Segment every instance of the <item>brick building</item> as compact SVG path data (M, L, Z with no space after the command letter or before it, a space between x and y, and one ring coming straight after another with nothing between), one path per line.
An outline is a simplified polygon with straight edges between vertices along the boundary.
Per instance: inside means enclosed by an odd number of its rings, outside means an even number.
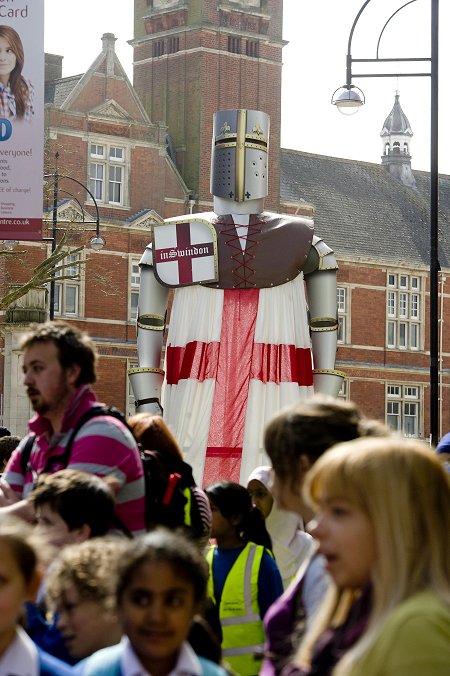
M313 204L316 231L336 252L339 265L338 278L339 337L337 367L346 372L345 396L356 401L367 415L389 422L393 427L413 436L428 437L429 428L429 173L405 171L416 182L414 187L401 181L386 170L386 166L282 149L281 158L281 189L283 210L292 212L301 197ZM450 334L445 328L450 316L449 266L450 261L450 176L440 175L440 253L440 353L442 361L440 370L439 391L443 434L450 428Z
M152 223L187 211L188 190L167 152L167 128L163 123L151 121L123 69L114 51L115 36L105 33L100 54L85 74L62 79L62 56L46 55L46 136L44 200L44 237L52 237L53 200L53 175L56 163L59 175L57 214L57 241L66 234L68 273L76 278L56 277L54 315L74 322L94 338L100 355L98 381L95 388L100 399L131 412L127 371L136 361L135 323L139 282L138 261L150 239ZM18 339L29 321L45 319L48 302L48 290L31 292L8 308L0 327L3 338L2 381L2 423L18 434L23 434L31 411L22 384ZM9 243L13 256L0 257L1 287L7 291L11 284L22 284L30 278L30 270L49 256L51 244L35 243ZM94 204L88 193L74 181L87 186L96 199L100 217L100 234L107 242L99 253L89 248L95 213ZM78 253L70 253L76 247L82 247Z
M199 211L207 209L211 201L209 182L213 112L228 108L253 108L267 112L270 116L271 168L267 208L279 210L279 173L282 48L282 4L277 0L135 0L134 85L151 119L163 121L168 125L173 156L186 183L199 198Z
M198 211L208 207L211 124L214 110L226 107L245 107L265 110L271 117L269 196L265 206L269 209L315 215L316 231L335 251L340 265L338 298L340 327L337 366L349 374L341 395L355 400L367 414L384 420L404 433L427 438L429 431L429 253L429 174L411 171L411 126L400 106L398 95L381 129L381 164L377 165L279 149L280 130L283 3L275 0L139 0L135 1L134 83L151 119L161 119L168 124L172 155L183 177L199 196ZM445 284L450 244L447 233L450 216L450 176L440 176L441 344L441 358L439 387L442 431L450 429L449 357L450 343L445 330L445 315L450 306Z

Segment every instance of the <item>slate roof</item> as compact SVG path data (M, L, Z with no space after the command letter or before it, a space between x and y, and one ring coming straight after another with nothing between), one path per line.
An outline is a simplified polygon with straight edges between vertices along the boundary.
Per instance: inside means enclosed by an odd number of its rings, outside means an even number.
M379 263L401 264L408 266L429 267L430 230L429 225L429 172L413 171L418 189L407 187L390 175L386 168L381 165L285 149L281 149L281 174L280 183L282 200L298 202L304 199L315 207L315 231L335 252L337 256L355 260L366 260ZM441 268L450 267L450 175L439 175L440 200L439 219L439 256Z
M44 103L50 103L55 106L61 107L67 98L83 76L82 74L72 76L48 81L45 82L45 96Z

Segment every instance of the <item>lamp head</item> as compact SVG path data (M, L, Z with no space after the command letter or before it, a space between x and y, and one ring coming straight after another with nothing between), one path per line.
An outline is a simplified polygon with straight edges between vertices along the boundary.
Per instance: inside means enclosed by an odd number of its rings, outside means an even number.
M332 96L331 102L343 115L351 115L356 113L365 102L365 96L361 89L360 89L354 85L346 85L336 89Z
M99 236L95 236L91 238L90 243L90 247L95 251L99 251L103 248L105 244L105 240L101 237Z

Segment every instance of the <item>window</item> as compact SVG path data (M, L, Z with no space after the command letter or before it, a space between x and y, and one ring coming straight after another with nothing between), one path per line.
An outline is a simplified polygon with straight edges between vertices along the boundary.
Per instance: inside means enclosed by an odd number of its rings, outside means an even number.
M239 37L232 36L228 36L228 51L232 53L235 53L240 54L241 52L241 38Z
M405 385L396 385L388 384L386 392L386 422L391 429L401 433L406 437L419 437L420 423L420 409L421 389L419 386Z
M387 347L408 350L421 350L421 341L422 309L421 278L417 276L389 273L388 278L387 303Z
M130 290L129 317L131 321L136 321L138 314L138 303L140 280L140 269L138 259L130 259Z
M123 178L122 167L118 166L110 166L109 171L109 202L117 204L122 204L122 190Z
M175 37L170 37L168 40L168 53L174 53L179 51L179 36L173 36Z
M104 165L95 163L90 163L90 189L96 200L103 201L104 183Z
M54 315L79 316L80 290L80 258L79 254L70 254L63 260L62 264L68 266L56 272L55 286ZM66 277L74 277L71 279L63 279Z
M258 57L259 53L259 45L258 41L252 40L247 40L246 45L246 55L252 57Z
M338 343L346 343L348 339L347 333L348 329L347 297L347 289L344 287L338 287L337 292L338 321L338 333L337 337Z
M125 203L124 195L125 177L125 160L126 152L124 147L106 144L90 143L90 162L89 167L90 189L96 200L105 203L121 205Z
M91 144L91 156L93 157L104 158L104 146L96 144Z
M152 51L153 53L153 57L157 57L161 56L165 53L164 48L164 40L158 40L153 43Z
M348 380L344 379L341 385L341 387L339 391L338 396L339 399L347 401L349 397L348 386Z

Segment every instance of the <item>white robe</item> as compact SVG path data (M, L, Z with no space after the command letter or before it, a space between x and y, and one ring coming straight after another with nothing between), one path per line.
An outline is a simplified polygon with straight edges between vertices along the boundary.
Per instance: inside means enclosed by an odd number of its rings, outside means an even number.
M281 408L313 394L311 347L303 276L301 272L294 280L278 286L262 289L224 290L195 285L175 289L167 342L166 386L163 397L165 417L181 445L187 461L193 466L195 479L204 485L220 479L244 482L254 468L268 462L263 446L264 428L271 416Z

